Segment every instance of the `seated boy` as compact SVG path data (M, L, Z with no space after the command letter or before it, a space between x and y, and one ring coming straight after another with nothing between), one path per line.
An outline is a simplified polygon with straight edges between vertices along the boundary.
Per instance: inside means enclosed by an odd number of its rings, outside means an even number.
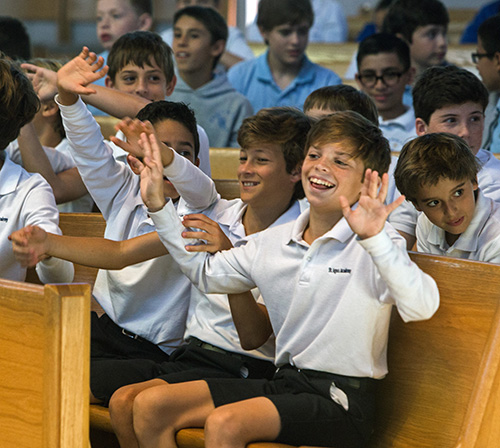
M480 160L481 168L478 173L478 185L484 195L496 201L500 201L500 162L489 152L481 148L481 140L483 132L484 116L484 111L488 102L488 93L484 85L474 74L467 70L453 66L440 67L436 66L428 69L418 78L413 89L413 101L416 118L416 127L417 135L439 132L447 132L457 135L465 140L473 154ZM391 222L395 228L403 234L408 242L408 247L412 248L415 241L415 229L418 213L410 202L406 201L403 205L396 210L391 217Z
M305 54L308 42L309 31L314 21L314 14L309 0L260 0L258 8L257 23L268 49L264 54L252 60L242 62L232 67L228 73L229 80L235 88L249 99L255 111L265 107L284 106L290 106L301 108L306 98L312 91L324 86L340 84L342 79L332 71L311 62Z
M244 60L253 58L254 56L252 49L247 44L244 34L236 27L230 26L228 29L228 36L225 49L219 61L219 64L223 70L226 70L235 64ZM200 6L212 8L222 14L220 10L221 2L220 0L176 0L176 10L179 10L185 7L192 6ZM171 46L173 43L173 28L171 26L161 33L161 38Z
M208 292L238 293L257 286L267 307L268 316L259 309L248 309L241 303L246 322L250 318L270 323L276 336L276 364L279 368L273 380L210 379L187 383L169 384L147 389L136 396L133 413L134 427L140 446L175 446L176 430L188 427L205 427L206 448L243 446L252 441L270 441L298 445L359 447L367 441L373 428L375 380L387 374L386 356L387 334L392 307L396 305L404 321L426 319L432 316L439 304L439 294L435 282L409 259L403 238L386 222L387 215L402 202L402 198L389 205L384 204L388 174L383 174L380 192L378 172L384 173L390 164L390 152L387 142L378 128L354 112L345 111L323 118L313 126L308 136L306 157L302 166L302 182L310 207L294 221L263 232L243 246L211 255L187 252L181 234L183 227L169 202L156 192L161 168L157 151L143 138L147 168L140 173L145 186L142 194L162 240L169 251L198 288Z
M440 0L424 0L420 1L410 0L395 0L390 6L383 23L382 32L393 34L407 42L410 48L411 64L417 77L428 67L439 65L448 65L445 59L447 50L447 30L449 22L449 16L446 8ZM407 88L404 99L404 104L411 105L411 89Z
M456 135L444 133L436 133L421 136L406 144L401 152L395 172L396 183L399 189L420 213L416 228L417 250L421 252L494 263L500 263L500 204L484 196L477 183L477 174L481 168L479 161L470 150L465 141Z
M92 345L91 352L92 357L147 358L163 360L181 343L184 330L191 285L177 267L169 255L158 258L117 271L98 271L93 293L107 314L100 317L93 315L91 334ZM111 147L104 141L98 124L78 97L78 93L90 94L92 90L86 85L102 74L102 60L85 48L80 55L58 71L58 102L74 159L85 183L106 221L105 237L114 240L121 240L155 231L140 195L139 178L124 164L115 160ZM151 121L159 138L175 148L184 157L188 158L191 163L182 165L182 169L174 162L169 177L181 179L185 182L184 194L176 203L180 213L185 208L203 210L218 198L213 182L196 168L199 146L196 129L196 122L192 113L182 113L174 108L175 103L154 102L147 105L139 114L139 118ZM164 193L170 197L179 198L178 194L169 181L164 181ZM165 315L170 317L166 322Z
M358 73L356 75L356 80L359 88L371 97L375 103L379 114L379 126L385 137L389 140L391 151L400 151L405 142L416 137L415 126L415 118L413 107L403 105L403 96L407 85L412 83L414 70L410 65L410 54L408 45L402 40L392 34L380 33L371 36L362 41L359 46L357 56Z
M485 113L485 123L482 148L495 153L500 153L500 88L500 16L494 16L484 21L479 27L478 34L477 52L472 54L473 61L486 87L490 93L489 103Z
M253 109L247 98L235 90L229 82L225 73L215 73L214 69L225 48L228 32L227 26L221 15L215 9L198 6L192 6L177 11L174 17L174 28L173 49L176 62L177 72L179 76L177 85L171 96L171 100L186 102L195 111L198 121L206 131L212 147L237 147L237 133L243 119L253 114Z
M17 138L21 128L32 120L41 105L29 81L15 64L5 59L0 58L0 213L0 277L11 280L24 281L26 276L26 269L16 263L8 237L12 232L28 225L38 225L48 231L60 234L61 232L58 226L59 216L52 191L48 183L38 174L31 175L20 166L12 162L5 151L9 143ZM36 264L36 271L42 283L72 282L73 277L73 265L66 261L48 257Z

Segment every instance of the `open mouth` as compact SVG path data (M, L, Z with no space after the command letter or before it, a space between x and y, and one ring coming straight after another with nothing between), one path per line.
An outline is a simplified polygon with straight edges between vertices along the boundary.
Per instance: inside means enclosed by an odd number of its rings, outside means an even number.
M453 221L448 222L448 225L454 227L460 226L464 221L464 219L466 218L462 217L458 219Z
M335 185L329 182L319 178L311 177L310 179L309 177L309 181L315 188L324 189L330 189L334 187Z
M246 188L254 187L258 185L259 183L260 182L252 181L241 181L241 185Z

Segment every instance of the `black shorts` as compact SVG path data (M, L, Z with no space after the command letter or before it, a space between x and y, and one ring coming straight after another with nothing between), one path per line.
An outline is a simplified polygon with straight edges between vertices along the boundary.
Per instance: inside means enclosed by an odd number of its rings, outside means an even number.
M365 446L373 430L375 406L375 396L374 392L376 380L368 378L355 378L307 370L298 370L290 366L286 366L279 369L272 380L251 380L243 381L235 379L206 379L216 407L252 398L266 396L275 406L281 418L281 430L276 442L294 445L333 446L340 448L359 448ZM330 393L332 382L347 395L349 404L348 412L344 407L332 400Z
M107 405L113 393L121 387L158 378L170 383L174 383L199 380L207 378L272 378L276 368L271 362L222 350L193 338L189 344L181 347L174 351L167 362L157 363L147 359L103 359L91 363L91 390L93 395Z
M99 317L96 312L91 312L91 360L102 358L107 359L150 359L160 363L168 360L169 356L155 344L141 337L127 331L119 326L106 314Z

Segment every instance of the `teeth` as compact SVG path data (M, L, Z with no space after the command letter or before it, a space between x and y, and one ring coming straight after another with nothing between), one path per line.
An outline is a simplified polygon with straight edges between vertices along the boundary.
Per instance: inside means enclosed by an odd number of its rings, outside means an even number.
M312 177L311 179L310 177L310 182L320 185L330 188L334 187L334 185L321 179L316 178Z
M246 181L248 182L242 182L242 185L246 187L249 187L257 185L257 182L250 182Z

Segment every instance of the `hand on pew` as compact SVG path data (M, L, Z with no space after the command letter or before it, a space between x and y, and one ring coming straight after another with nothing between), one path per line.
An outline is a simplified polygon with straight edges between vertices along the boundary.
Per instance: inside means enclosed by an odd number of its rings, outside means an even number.
M13 250L16 260L24 267L34 267L38 262L51 257L47 255L48 243L47 232L38 226L28 226L12 233L8 238L12 242Z

